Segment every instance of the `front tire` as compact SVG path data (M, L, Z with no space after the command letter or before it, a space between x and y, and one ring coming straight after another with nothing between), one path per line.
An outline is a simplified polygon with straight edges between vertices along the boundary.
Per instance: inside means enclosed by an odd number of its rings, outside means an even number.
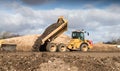
M46 50L50 52L56 52L57 51L57 47L56 44L52 43L48 43L46 47Z
M87 52L88 50L88 45L87 44L83 44L80 46L80 50L84 52Z

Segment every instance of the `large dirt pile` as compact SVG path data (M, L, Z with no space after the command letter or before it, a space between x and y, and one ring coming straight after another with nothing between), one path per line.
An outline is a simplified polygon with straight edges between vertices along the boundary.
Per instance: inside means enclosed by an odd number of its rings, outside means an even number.
M109 56L112 54L106 53L95 53L89 54L91 53L85 54L87 53L82 53L82 54L78 52L79 53L38 53L22 52L18 52L16 53L0 53L0 71L120 71L120 57L119 53L114 53L114 55L113 56ZM88 56L88 54L90 55L92 56Z
M62 35L58 37L52 42L57 43L61 43L68 44L71 39L69 36L65 35Z
M37 38L41 36L39 35L28 35L24 36L18 37L8 39L4 39L6 40L6 43L12 43L17 44L17 49L16 47L17 51L32 51L34 43L35 43L36 39L39 39ZM92 49L89 50L91 51L120 51L120 48L118 48L114 45L99 43L95 43L97 44L94 44ZM71 38L68 36L63 34L61 35L54 40L53 42L56 43L63 43L67 44L70 40Z
M120 51L120 48L116 48L118 47L116 45L108 44L101 43L98 43L94 44L92 49L90 50L93 51Z
M27 35L25 36L17 37L13 38L5 39L5 43L12 43L17 44L16 50L21 51L31 51L32 47L32 46L37 38L38 37L41 35Z
M18 37L7 39L5 39L5 43L12 43L17 44L16 50L19 51L32 51L34 43L35 43L36 39L39 39L37 38L41 35L28 35L24 36ZM61 35L52 42L56 42L58 43L61 42L66 43L71 39L67 36L65 35Z

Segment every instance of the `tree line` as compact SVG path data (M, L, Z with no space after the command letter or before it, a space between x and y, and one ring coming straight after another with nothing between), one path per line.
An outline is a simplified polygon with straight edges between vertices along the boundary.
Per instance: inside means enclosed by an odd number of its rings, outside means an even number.
M103 43L108 44L119 44L120 46L120 38L116 39L113 39L109 41Z
M10 32L0 32L0 39L4 39L9 38L21 36L19 34L15 34Z

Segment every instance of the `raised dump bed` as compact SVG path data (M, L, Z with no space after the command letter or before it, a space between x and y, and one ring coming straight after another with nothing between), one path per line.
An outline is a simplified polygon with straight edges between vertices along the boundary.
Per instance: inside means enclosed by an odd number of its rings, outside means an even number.
M33 50L37 51L35 50L40 51L38 50L44 51L42 50L47 50L46 46L50 46L48 45L52 46L57 45L52 43L54 45L50 45L51 42L60 35L67 30L67 24L68 24L66 20L64 19L62 18L64 17L59 17L57 22L52 24L53 25L48 26L42 35L39 37L38 38L35 42L33 46Z

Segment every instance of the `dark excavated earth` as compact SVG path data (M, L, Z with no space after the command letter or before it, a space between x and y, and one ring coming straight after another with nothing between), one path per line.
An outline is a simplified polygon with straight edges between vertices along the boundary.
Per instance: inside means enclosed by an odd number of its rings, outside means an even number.
M0 52L0 71L120 71L120 52L76 52L72 51L74 52L67 52L63 53L55 52L57 53L43 52Z

